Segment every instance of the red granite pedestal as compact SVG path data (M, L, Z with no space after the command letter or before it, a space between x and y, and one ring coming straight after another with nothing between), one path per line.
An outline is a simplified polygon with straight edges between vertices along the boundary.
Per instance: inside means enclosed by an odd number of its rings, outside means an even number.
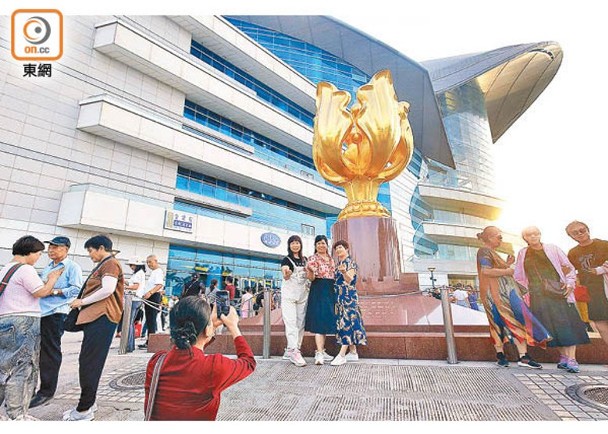
M401 274L401 266L400 245L397 232L396 221L389 217L355 217L335 222L331 229L333 242L344 240L349 243L349 253L358 266L358 275L357 290L360 295L378 295L399 294L418 290L418 283L417 274Z

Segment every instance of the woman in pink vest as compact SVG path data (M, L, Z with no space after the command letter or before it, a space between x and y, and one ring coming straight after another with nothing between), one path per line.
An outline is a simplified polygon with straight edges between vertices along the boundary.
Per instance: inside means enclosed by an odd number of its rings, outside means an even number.
M573 373L581 372L575 356L576 345L585 344L590 342L585 325L579 316L574 295L574 290L576 283L575 269L563 251L554 245L541 242L541 232L536 226L526 227L522 232L522 237L529 244L518 253L514 275L515 280L529 291L530 297L530 309L535 317L540 321L549 332L553 338L546 346L555 348L561 353L557 368ZM549 285L553 286L557 291L552 290Z

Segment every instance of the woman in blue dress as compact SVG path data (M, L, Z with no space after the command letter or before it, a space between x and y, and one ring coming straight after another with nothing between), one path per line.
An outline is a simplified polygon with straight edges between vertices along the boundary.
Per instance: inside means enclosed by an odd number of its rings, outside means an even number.
M335 243L333 247L338 259L335 277L335 282L336 302L335 306L337 333L337 341L341 348L339 353L330 364L333 366L339 366L344 364L348 361L354 361L358 360L357 345L366 345L367 341L360 308L358 302L358 297L355 286L357 282L357 276L358 266L349 256L349 246L346 241L340 240Z

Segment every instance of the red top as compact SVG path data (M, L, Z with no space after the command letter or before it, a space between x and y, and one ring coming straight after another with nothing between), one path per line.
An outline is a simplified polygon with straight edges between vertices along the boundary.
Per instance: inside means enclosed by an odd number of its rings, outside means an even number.
M233 300L235 297L235 286L232 284L227 284L225 287L225 291L226 289L229 293L230 300Z
M220 354L206 355L200 348L192 347L192 352L174 347L169 351L162 366L151 420L215 420L220 404L220 393L227 388L250 375L254 371L256 364L253 354L248 344L243 336L238 336L234 341L238 359L231 359ZM155 364L160 355L166 352L162 351L154 354L148 363L145 384L145 393L144 410L147 406L150 385Z

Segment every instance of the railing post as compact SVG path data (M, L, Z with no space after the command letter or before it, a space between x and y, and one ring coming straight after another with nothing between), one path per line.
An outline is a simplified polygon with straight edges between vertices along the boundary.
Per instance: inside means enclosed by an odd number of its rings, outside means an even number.
M263 359L270 359L270 351L271 329L271 322L270 318L271 314L271 297L270 288L266 287L264 290L264 302L263 307L264 311L263 326Z
M121 334L119 348L119 354L125 354L127 353L129 337L130 327L131 312L133 295L130 291L126 291L124 295L124 304L123 317L121 327Z
M454 364L458 363L457 356L452 317L451 306L449 299L449 288L445 286L441 288L441 301L445 331L447 348L447 360L448 364Z

